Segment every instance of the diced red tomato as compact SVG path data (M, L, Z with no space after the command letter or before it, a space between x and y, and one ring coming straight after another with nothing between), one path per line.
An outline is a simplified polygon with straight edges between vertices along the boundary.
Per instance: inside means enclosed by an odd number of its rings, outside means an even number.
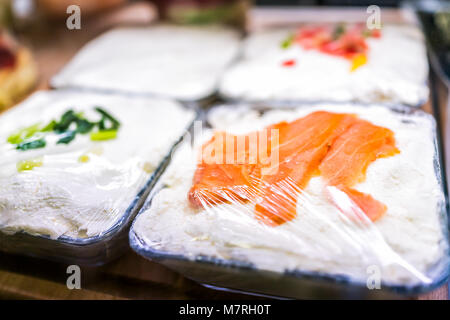
M328 54L343 57L349 60L353 60L357 56L363 55L367 56L368 50L369 49L366 41L366 37L381 38L381 31L377 29L371 30L367 30L365 24L357 24L350 27L340 25L334 29L329 27L321 26L307 27L300 29L295 37L295 43L301 45L303 49L315 49ZM294 64L289 60L282 64L287 67Z
M332 40L331 35L330 29L325 27L322 26L318 27L310 27L301 29L295 39L295 41L299 44L305 49L311 49L319 47L324 44Z
M282 62L282 66L289 67L294 66L296 64L296 60L294 59L288 59L290 60L286 60Z
M354 34L348 33L350 34L346 34L339 39L332 42L333 46L323 46L320 50L327 53L336 55L344 57L348 59L353 59L353 57L357 55L366 53L368 49L367 44L365 40L362 36L358 36Z
M371 37L378 38L382 37L381 36L381 31L379 29L375 29L371 31Z

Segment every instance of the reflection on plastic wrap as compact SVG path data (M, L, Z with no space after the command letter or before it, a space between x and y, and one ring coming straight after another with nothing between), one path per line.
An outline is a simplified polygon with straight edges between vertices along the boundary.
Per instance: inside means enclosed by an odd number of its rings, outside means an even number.
M342 230L343 236L347 237L350 243L353 243L356 250L360 251L363 257L364 252L373 252L381 263L386 266L393 265L399 265L409 272L420 281L426 284L431 283L431 279L419 271L413 266L397 254L386 242L382 235L359 206L354 203L345 193L334 187L327 187L328 194L332 200L343 213L340 217L345 221L344 225L355 225L364 231L362 234L355 237L350 230Z
M336 230L344 240L363 256L369 254L375 256L379 262L386 265L399 264L423 282L427 283L431 280L422 274L396 254L385 241L372 222L378 220L387 210L386 206L371 196L351 188L354 184L365 180L365 173L369 165L378 158L393 156L400 152L395 145L394 133L389 129L373 125L350 114L341 114L318 111L292 122L281 122L256 133L257 141L257 160L250 154L251 136L228 136L224 139L219 139L217 134L202 147L202 162L198 164L189 195L190 205L212 211L216 205L223 203L232 204L233 209L251 215L254 207L253 216L266 225L275 227L293 220L297 215L297 201L301 201L303 205L319 217L321 212L311 204L303 190L314 175L319 175L331 186L326 186L324 191L327 197L340 211L343 222ZM263 174L263 154L279 161ZM211 154L214 161L208 163L205 159L205 150L212 150ZM357 234L352 230L356 228L364 231ZM214 144L214 148L209 148L209 144ZM278 138L276 143L271 139ZM238 159L243 163L237 164Z
M309 272L338 278L346 277L363 288L375 269L382 287L415 287L417 291L442 282L448 275L448 236L445 230L446 216L434 135L434 121L422 112L409 113L408 108L398 112L382 107L336 105L323 107L260 111L227 107L213 109L207 117L213 128L191 147L187 143L179 149L161 180L166 186L153 196L151 206L141 213L134 224L132 234L144 242L133 247L140 253L152 257L170 257L163 262L172 265L173 255L197 261L225 261L249 264L256 269L288 274ZM190 275L201 282L202 275ZM252 145L264 148L253 150ZM180 269L189 275L189 269ZM258 290L255 282L251 287Z
M294 218L296 214L297 193L307 185L311 177L320 173L329 184L335 185L346 192L359 207L374 221L383 215L386 210L385 206L370 196L351 188L355 183L364 181L366 169L370 163L378 158L392 156L399 152L395 145L394 135L391 130L373 125L350 114L339 114L327 112L314 112L303 118L290 122L281 122L253 135L258 149L255 155L251 154L252 136L228 136L224 139L218 139L217 133L210 142L203 146L203 157L206 149L212 149L214 156L213 163L207 163L202 158L194 177L194 185L190 193L190 201L195 206L201 201L204 208L224 200L232 203L242 200L254 202L257 215L270 224L281 224ZM264 169L267 158L277 161L268 163L271 167ZM210 144L214 144L214 148L209 148Z

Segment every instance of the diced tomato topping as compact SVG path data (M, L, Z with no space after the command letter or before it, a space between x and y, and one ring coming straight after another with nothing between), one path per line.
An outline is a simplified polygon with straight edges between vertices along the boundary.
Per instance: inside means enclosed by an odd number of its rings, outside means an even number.
M378 38L382 37L381 36L381 31L379 29L375 29L371 31L371 37Z
M364 24L356 24L350 27L341 24L333 28L325 26L304 27L298 31L294 38L294 43L299 44L302 48L307 50L314 49L324 53L345 58L352 61L354 58L362 55L367 56L369 48L366 39L367 37L380 38L382 33L378 29L368 30ZM295 62L291 60L283 62L283 66L291 66L295 64Z
M324 27L311 27L307 28L301 29L295 38L295 42L299 44L305 49L311 49L319 47L327 42L331 41L331 34L328 28Z
M296 64L296 60L292 59L288 59L290 60L286 60L282 62L282 65L286 67L290 67L295 65Z
M355 55L363 54L367 52L368 48L367 44L364 38L351 33L348 33L336 40L328 43L320 47L319 50L322 52L338 56L341 56L348 59L352 59Z

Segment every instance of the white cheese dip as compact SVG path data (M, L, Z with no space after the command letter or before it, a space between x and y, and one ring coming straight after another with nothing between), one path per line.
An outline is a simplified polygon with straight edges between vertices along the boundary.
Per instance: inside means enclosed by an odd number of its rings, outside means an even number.
M172 146L183 133L195 116L193 111L185 109L177 103L168 100L156 99L133 98L125 96L54 91L36 93L20 105L5 113L0 118L0 213L0 231L11 233L22 231L32 234L41 234L56 238L62 235L77 238L91 237L106 231L118 221L151 174L167 154ZM64 112L72 108L75 112L82 112L85 118L92 121L100 121L100 115L94 111L94 106L100 106L116 118L120 123L117 138L103 141L92 141L89 134L77 134L74 140L68 144L55 144L59 137L56 133L50 133L46 138L46 147L24 151L15 149L15 145L7 142L8 137L19 129L38 123L44 126L53 119L58 121ZM31 170L18 171L18 162L32 160L40 162L40 166L35 167Z
M52 78L51 83L53 87L76 87L137 93L146 93L186 100L196 100L207 97L215 91L219 76L225 68L237 54L240 40L237 32L217 27L204 28L200 27L184 27L164 25L145 28L122 28L110 31L87 44L60 73Z
M183 254L193 258L197 255L207 255L224 259L231 259L253 263L258 268L280 272L295 269L347 275L365 281L368 275L367 268L373 266L380 268L383 282L403 283L428 282L427 272L443 255L445 244L439 218L440 207L443 203L444 197L436 175L433 161L435 153L434 138L434 123L429 115L401 115L379 106L367 107L344 105L309 107L291 110L268 111L262 115L246 108L232 110L226 107L217 108L211 112L209 120L214 129L239 134L261 129L268 125L284 120L291 121L317 110L344 113L352 113L375 124L393 130L400 153L391 157L378 159L369 165L365 181L356 185L355 189L367 193L387 206L387 212L378 220L365 226L345 218L324 192L325 184L320 176L312 178L297 202L297 216L292 220L274 228L263 224L254 217L254 204L222 204L206 209L192 209L187 198L196 167L196 158L199 148L192 149L188 143L182 146L162 179L166 187L156 194L149 208L138 217L133 227L137 235L153 248L173 253ZM204 141L211 137L209 132Z
M220 84L220 93L225 97L250 101L280 100L309 101L347 101L403 103L416 106L428 100L428 89L426 85L428 72L427 56L422 34L415 27L386 25L381 29L381 38L366 38L369 49L366 64L351 72L351 62L344 58L322 53L315 49L305 50L295 43L286 49L281 48L281 43L296 29L280 29L256 32L245 41L243 58L225 73ZM294 58L295 65L288 67L281 66L283 62Z

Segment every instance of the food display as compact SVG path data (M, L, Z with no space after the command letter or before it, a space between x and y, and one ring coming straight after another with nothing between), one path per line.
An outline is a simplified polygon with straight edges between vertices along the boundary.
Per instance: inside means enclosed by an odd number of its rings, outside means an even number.
M181 27L165 25L142 28L122 28L111 31L94 40L84 47L62 71L51 79L51 85L56 88L69 87L148 94L163 96L184 100L199 100L212 95L215 91L218 79L226 67L237 54L239 47L239 33L230 30L211 27L207 28L199 27Z
M436 264L445 263L448 245L443 226L445 200L440 180L440 168L436 165L435 124L431 117L422 112L411 113L406 109L395 111L379 105L366 106L347 104L318 104L298 108L257 110L244 105L214 107L207 116L212 129L205 129L192 147L189 142L182 145L161 179L161 190L154 195L149 206L136 219L131 233L136 237L135 250L155 258L163 255L163 263L181 256L194 262L201 257L207 261L234 261L253 268L279 273L303 271L350 278L365 285L368 267L376 266L382 274L383 285L400 285L429 284L436 280Z
M385 25L380 29L368 29L365 24L339 24L304 25L297 28L286 28L272 29L251 33L244 46L243 58L227 71L221 80L220 89L221 96L231 99L253 101L347 101L397 103L419 106L428 100L428 89L426 85L428 73L426 50L421 32L416 27L397 25Z
M33 235L41 235L56 239L61 237L76 238L89 238L103 234L113 227L122 217L134 199L194 118L194 111L185 109L177 103L167 100L73 92L64 91L38 92L21 104L0 116L0 164L0 232L11 234L22 232Z
M0 29L0 111L16 102L33 87L37 79L37 71L36 66L30 51L26 48L19 45L12 36L5 31Z
M123 4L105 12L87 14L72 4L64 17L49 19L39 6L28 8L40 16L12 18L9 30L34 51L27 50L6 33L0 33L0 251L15 269L17 259L48 260L69 266L90 267L82 277L83 291L67 291L72 277L67 269L68 282L57 283L65 294L89 298L91 293L123 298L206 298L210 291L197 285L220 290L217 297L233 297L234 293L283 298L329 298L347 299L412 298L435 290L450 279L450 243L448 225L448 197L443 148L446 144L442 86L438 86L439 70L429 71L437 56L428 53L425 44L433 43L406 12L409 4L400 10L384 11L380 23L370 23L369 9L321 10L306 7L298 11L282 8L246 10L251 1L213 1ZM37 75L31 52L36 56L41 73L40 91L17 103L35 82ZM231 20L233 13L245 14L246 26L209 24ZM116 264L96 269L124 255Z

